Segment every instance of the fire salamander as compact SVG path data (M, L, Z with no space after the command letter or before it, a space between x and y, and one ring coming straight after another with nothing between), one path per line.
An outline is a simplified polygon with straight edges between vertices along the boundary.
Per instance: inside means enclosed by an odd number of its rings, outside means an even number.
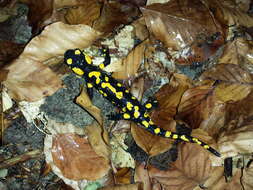
M121 83L109 75L107 72L103 71L104 67L110 64L110 59L109 50L105 48L101 50L104 57L104 62L97 66L93 65L91 57L82 52L80 49L74 49L65 51L64 59L65 63L71 68L74 73L84 78L86 82L87 86L87 92L91 97L93 88L97 89L102 95L120 110L120 113L115 114L110 116L110 119L115 120L122 120L120 119L129 120L135 122L144 128L151 133L165 138L178 139L187 142L195 143L201 146L220 158L220 153L205 143L194 137L187 135L183 135L160 128L154 124L149 115L150 110L157 105L157 101L153 100L149 100L143 105L130 93L128 89L124 87Z

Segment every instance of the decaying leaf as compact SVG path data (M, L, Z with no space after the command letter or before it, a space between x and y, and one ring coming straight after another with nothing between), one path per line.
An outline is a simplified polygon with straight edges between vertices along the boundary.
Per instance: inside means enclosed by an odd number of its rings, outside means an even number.
M212 14L202 2L198 0L191 1L179 0L181 1L173 0L167 3L161 4L153 4L141 9L143 14L146 21L146 24L150 32L154 34L155 37L163 42L166 46L175 50L179 50L185 47L191 43L196 39L197 35L204 34L210 36L218 32L223 33L218 23L216 23L212 16Z
M148 168L150 178L152 178L153 183L157 183L161 184L163 188L167 190L172 189L178 190L187 189L192 189L197 186L203 183L210 175L211 169L212 169L211 165L211 161L209 159L208 152L204 150L200 147L196 145L188 143L180 146L179 156L176 162L172 164L171 168L166 171L161 171L157 169L152 167Z
M70 48L83 47L87 47L95 40L99 37L99 33L95 31L89 27L84 25L77 25L73 26L61 23L54 23L44 29L42 33L31 40L17 60L16 60L4 69L9 71L6 81L4 81L4 85L11 91L12 97L18 100L35 101L39 100L44 97L52 94L61 87L61 80L46 66L42 64L49 60L57 58L63 55L66 50Z
M19 44L9 41L1 41L0 44L0 62L2 62L6 63L13 60L14 59L23 51L24 47L24 45L23 44Z
M53 159L55 164L62 172L64 176L70 179L78 180L83 179L94 180L98 179L102 177L107 173L110 168L108 161L104 158L96 154L86 139L73 134L59 134L54 137L53 141L52 152Z
M76 103L80 105L94 117L101 126L103 125L103 120L101 114L101 110L97 107L92 104L92 102L89 97L87 93L83 90L82 90L80 95L76 98Z

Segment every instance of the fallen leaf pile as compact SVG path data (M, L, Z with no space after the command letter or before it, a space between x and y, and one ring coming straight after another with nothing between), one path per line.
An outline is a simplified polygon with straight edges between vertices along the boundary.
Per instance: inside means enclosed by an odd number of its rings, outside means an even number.
M0 13L0 81L4 90L17 103L22 101L35 102L53 94L65 86L61 83L63 75L68 74L66 66L62 64L64 52L69 49L80 48L92 56L94 65L100 64L102 58L97 52L103 46L107 46L110 51L112 63L104 69L113 77L121 81L137 99L144 103L150 96L158 100L158 107L152 110L149 114L155 124L163 129L193 136L208 144L221 154L220 158L216 157L196 143L188 143L156 136L139 127L136 123L126 121L108 122L100 107L93 104L85 89L81 88L79 96L72 101L78 104L94 118L94 122L87 126L74 126L68 123L60 123L48 118L47 130L52 134L46 134L44 151L47 162L55 173L74 189L91 188L93 182L99 184L100 189L123 190L167 190L171 189L180 190L202 189L221 190L253 189L253 119L253 58L252 32L253 22L251 1L185 0L155 1L132 0L124 1L88 0L50 0L34 1L23 0L19 1L29 9L25 24L29 24L31 32L30 39L25 43L17 43L13 30L8 40L2 38L11 27L7 26L9 19L17 15L17 1L4 1L0 4L4 9ZM223 170L229 166L233 171L231 177ZM232 165L223 165L226 158L232 159ZM6 128L1 121L1 129Z

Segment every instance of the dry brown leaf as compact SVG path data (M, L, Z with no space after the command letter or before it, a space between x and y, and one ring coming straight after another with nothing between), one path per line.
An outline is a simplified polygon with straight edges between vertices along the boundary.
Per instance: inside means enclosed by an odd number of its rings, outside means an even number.
M226 123L228 123L232 120L240 120L242 119L246 121L250 121L252 120L251 118L253 114L253 92L251 92L246 98L242 100L237 102L227 103L226 104Z
M253 18L246 12L241 11L238 6L238 3L236 2L230 1L230 3L226 3L229 1L208 0L206 1L205 1L211 10L214 15L215 19L216 19L225 26L231 26L235 25L239 26L252 27L253 25Z
M121 69L120 67L119 71L114 72L112 76L117 79L126 79L135 75L137 72L141 63L144 59L144 54L146 47L147 42L148 44L148 40L146 40L144 41L133 49L127 56L127 57L121 60L120 61Z
M199 0L189 1L191 0L172 0L167 3L161 4L153 4L141 9L142 12L146 21L146 24L149 29L149 31L153 33L155 37L163 42L166 46L175 50L179 50L191 44L196 37L200 34L204 34L210 36L218 32L223 33L219 24L213 18L212 14L203 3Z
M172 143L175 140L165 138L152 134L145 129L141 128L141 127L134 124L132 124L131 127L131 133L137 145L140 147L147 153L151 156L154 156L160 153L162 153L166 151L171 147ZM171 130L175 131L176 122L171 118L170 117L167 121L167 125L160 127L166 130ZM169 120L170 118L170 122Z
M219 63L230 64L237 64L244 68L245 68L252 72L253 56L252 58L253 50L253 45L251 41L246 40L243 38L236 38L235 40L231 41L226 44L224 49L223 54L219 59Z
M95 40L99 37L99 33L95 31L89 27L84 25L77 25L73 26L65 24L58 22L46 27L42 33L31 40L17 60L16 60L4 69L9 70L8 76L6 81L4 81L4 85L10 90L13 97L18 100L35 101L39 100L44 97L51 95L57 90L61 87L61 80L48 68L42 64L51 59L54 59L58 57L63 55L66 50L70 48L81 47L87 47Z
M100 11L102 4L99 4L97 0L86 0L85 3L80 6L76 7L76 6L69 9L68 10L65 16L66 20L69 24L85 24L91 26L95 20L99 18L100 14Z
M79 180L84 179L91 180L95 180L100 178L107 174L110 168L108 161L102 157L96 154L86 139L74 134L57 134L53 140L52 152L52 156L55 164L62 172L64 176L70 179Z
M181 101L178 108L178 113L177 117L189 124L192 128L198 128L201 123L211 115L215 106L215 99L213 95L213 88L210 84L208 85L204 85L189 89L184 93L181 99Z
M109 146L108 147L109 139L108 132L99 125L95 123L92 123L94 124L85 127L85 132L88 137L89 142L93 149L98 155L103 157L108 160L110 160L111 156L111 150Z
M140 165L136 167L135 171L135 175L134 178L136 182L141 182L143 185L143 189L146 190L152 190L152 182L150 176L149 178L149 173L147 169L146 168L145 164L140 164Z
M253 138L252 140L253 132L253 124L249 124L245 126L241 126L240 128L235 129L231 131L227 131L221 134L218 140L218 146L221 154L222 153L223 158L224 157L231 157L236 155L240 153L242 154L251 153L253 152Z
M143 17L142 17L138 19L131 24L133 27L134 25L135 31L135 36L139 39L143 41L148 38L149 34L149 33L146 26L145 21Z
M208 188L208 190L240 190L238 189L251 190L253 187L253 183L252 185L253 179L253 168L252 166L250 167L242 170L239 168L235 168L233 174L233 176L230 181L226 181L224 175L224 167L213 167L213 169L209 178L202 186ZM193 189L195 190L202 190L202 188L198 187L196 188Z
M174 117L177 111L177 108L183 94L186 90L192 86L190 79L185 76L185 75L174 73L170 80L170 83L165 85L161 88L159 90L155 95L155 97L158 101L159 105L158 109L155 110L154 117L157 117L157 119L154 118L154 120L159 120L158 118L163 118ZM159 112L159 114L157 113L155 112ZM163 123L159 124L162 125L162 124Z
M219 64L202 74L201 79L207 79L218 80L219 82L214 91L214 93L218 100L219 100L224 103L233 101L235 102L243 99L249 95L249 94L252 90L253 85L251 75L246 71L242 69L239 65L231 64Z
M85 92L87 91L82 90L80 95L76 98L76 103L80 105L81 106L92 115L101 126L103 126L103 119L101 115L101 110L97 107L92 104L92 102L89 97L87 93Z
M21 57L13 62L10 66L6 67L6 70L8 70L8 74L7 78L3 83L7 88L9 92L7 93L14 99L20 101L24 100L29 101L36 101L46 96L52 95L57 90L62 87L62 83L58 76L53 73L48 67L44 65L40 62L29 59L27 59L23 62Z
M122 168L118 169L114 176L115 180L115 183L118 184L129 184L131 183L132 173L132 168Z
M122 4L117 1L104 1L103 7L101 11L100 17L95 21L94 22L92 27L96 30L97 30L106 34L115 30L115 28L123 24L127 24L133 21L140 14L138 8L136 7Z
M172 164L171 168L166 171L161 171L157 169L152 167L148 169L150 178L151 178L161 185L167 190L171 189L176 190L187 190L192 189L197 186L203 183L209 176L212 168L211 166L211 162L209 159L209 153L197 145L188 143L180 146L179 156L176 162Z
M142 188L141 189L141 184L137 184L139 183L135 184L121 185L119 185L104 187L100 188L100 190L141 190Z

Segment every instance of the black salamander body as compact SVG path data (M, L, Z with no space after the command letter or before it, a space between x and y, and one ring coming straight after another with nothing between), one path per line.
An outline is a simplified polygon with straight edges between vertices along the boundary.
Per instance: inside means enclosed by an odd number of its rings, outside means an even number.
M155 125L152 121L149 115L149 111L158 103L156 101L148 102L143 105L130 93L128 89L124 87L121 83L102 70L104 67L110 64L110 57L108 49L103 49L102 51L105 61L98 66L94 66L90 57L82 52L80 49L75 49L66 51L64 58L66 64L71 68L73 72L80 76L84 78L87 84L87 88L88 92L91 92L93 88L97 89L103 96L105 98L118 108L120 109L120 113L111 116L111 119L118 120L123 119L132 121L140 125L152 134L167 138L175 139L179 139L186 142L189 142L198 144L209 151L217 156L220 156L220 153L205 143L194 137L187 135L180 135L176 133L162 129Z

